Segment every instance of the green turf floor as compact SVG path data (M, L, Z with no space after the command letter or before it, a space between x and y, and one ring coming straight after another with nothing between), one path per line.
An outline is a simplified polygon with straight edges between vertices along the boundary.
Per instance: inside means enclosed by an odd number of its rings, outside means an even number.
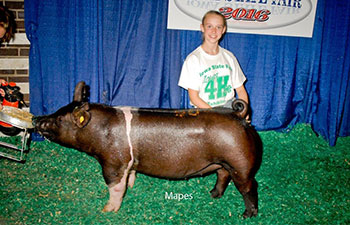
M101 211L108 198L108 190L104 182L99 165L96 160L73 149L68 149L46 141L31 143L31 150L27 155L27 161L23 164L0 158L0 191L0 224L350 224L350 137L339 138L335 147L329 147L326 141L314 134L308 125L298 125L290 133L280 133L272 131L259 132L262 138L264 146L263 162L256 178L259 184L259 215L255 218L244 220L241 215L244 210L244 204L240 195L232 183L221 199L212 199L209 193L216 181L215 174L201 178L196 178L185 181L171 181L153 178L138 173L134 188L128 190L119 213L102 213ZM176 194L188 194L189 200L165 199L166 195L171 193Z

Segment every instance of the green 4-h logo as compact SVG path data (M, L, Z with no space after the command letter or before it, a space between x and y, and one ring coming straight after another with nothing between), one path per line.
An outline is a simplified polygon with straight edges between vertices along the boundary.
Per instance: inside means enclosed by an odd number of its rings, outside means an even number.
M225 75L227 76L216 77L216 76L209 79L207 84L205 88L205 93L209 93L209 100L212 100L222 98L232 91L232 86L230 85L228 85L229 75Z

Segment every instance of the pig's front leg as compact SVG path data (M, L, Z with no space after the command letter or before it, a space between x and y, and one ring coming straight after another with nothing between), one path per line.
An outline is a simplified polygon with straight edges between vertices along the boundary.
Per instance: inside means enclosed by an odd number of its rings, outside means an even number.
M112 171L114 170L109 170L106 168L103 169L104 176L106 181L108 185L109 193L109 199L107 203L103 208L103 212L110 212L112 211L117 212L119 209L121 205L123 198L125 192L127 187L127 181L130 169L132 164L129 162L127 167L122 170Z
M131 128L131 121L133 116L129 107L124 107L126 108L122 108L125 118L126 126L126 137L129 147L128 151L124 151L129 153L129 155L125 154L120 154L122 160L118 163L109 162L111 166L103 167L104 176L108 185L109 190L110 198L103 210L108 212L111 211L117 212L121 205L125 191L126 191L127 180L129 176L129 172L131 171L130 179L128 180L129 186L133 186L135 179L135 171L131 169L133 165L134 161L133 148L133 144L130 136ZM118 151L124 152L121 147ZM114 171L113 168L120 168ZM114 167L116 165L120 165L122 166ZM130 157L130 160L126 159ZM127 164L126 160L129 160ZM112 156L111 159L115 157ZM120 174L122 176L120 179ZM112 179L115 177L117 179Z
M109 193L109 199L106 205L104 206L103 211L104 212L110 212L112 211L117 212L119 209L121 205L125 191L126 191L126 180L125 176L123 176L119 183L112 183L108 185Z
M136 172L135 170L131 170L128 178L128 187L132 188L134 185L136 177Z

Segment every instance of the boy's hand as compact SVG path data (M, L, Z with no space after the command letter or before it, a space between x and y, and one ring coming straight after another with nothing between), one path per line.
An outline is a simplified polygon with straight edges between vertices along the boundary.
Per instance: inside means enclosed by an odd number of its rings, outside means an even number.
M0 89L0 94L3 98L5 95L5 91L2 89ZM0 79L0 85L3 84L7 83L6 82L4 79Z

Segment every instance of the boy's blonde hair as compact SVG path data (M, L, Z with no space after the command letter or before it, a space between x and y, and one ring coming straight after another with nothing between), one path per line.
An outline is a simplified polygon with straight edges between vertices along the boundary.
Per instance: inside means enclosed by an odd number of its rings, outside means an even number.
M217 15L221 17L223 21L224 27L227 27L227 23L225 17L219 12L215 10L211 10L209 11L203 16L202 21L202 25L204 25L205 20L207 16L213 14L213 15Z

